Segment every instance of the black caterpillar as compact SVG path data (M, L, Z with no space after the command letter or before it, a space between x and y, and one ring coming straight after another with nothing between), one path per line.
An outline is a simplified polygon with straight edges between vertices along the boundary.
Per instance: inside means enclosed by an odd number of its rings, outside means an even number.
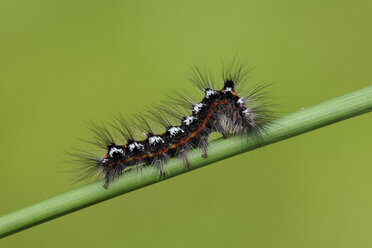
M107 189L111 181L128 169L139 168L145 164L151 164L157 168L161 176L165 175L164 164L172 157L179 157L187 167L191 165L188 159L188 152L195 147L201 148L203 152L202 156L207 158L208 144L208 138L212 132L218 132L225 138L232 134L247 135L251 137L259 138L264 131L267 124L272 120L273 116L267 108L270 104L267 102L264 90L269 84L264 84L254 88L245 96L241 97L236 91L249 71L244 64L231 63L222 73L223 86L221 90L216 90L209 74L195 66L190 80L204 93L204 98L199 102L194 102L191 97L177 92L166 105L158 105L155 109L149 110L146 115L136 116L137 122L128 123L122 116L117 117L111 125L112 130L105 125L92 124L91 128L95 135L95 141L91 142L106 150L106 155L100 158L86 153L73 155L78 158L79 163L84 162L86 170L82 177L90 176L95 174L104 175L105 181L103 187ZM147 118L149 115L165 128L165 132L157 135ZM138 127L147 138L140 140L135 138L133 127ZM126 140L119 144L114 141L114 132L119 133ZM166 116L174 117L180 121L178 125L173 125ZM188 116L182 116L182 108L192 112Z

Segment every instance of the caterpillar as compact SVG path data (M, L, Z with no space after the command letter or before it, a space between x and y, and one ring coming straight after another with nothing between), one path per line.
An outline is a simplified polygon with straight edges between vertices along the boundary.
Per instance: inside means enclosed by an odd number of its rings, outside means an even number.
M150 165L156 167L160 176L164 176L166 162L172 157L177 157L182 160L186 167L190 166L187 153L194 148L201 148L203 158L208 156L209 135L214 132L221 134L223 138L235 134L259 139L264 132L267 125L273 118L273 113L267 109L270 104L266 97L265 90L269 84L262 84L255 87L242 96L237 92L245 81L250 70L244 63L232 62L226 66L222 66L222 87L215 87L219 80L214 80L208 71L194 66L189 80L205 95L200 102L196 101L192 95L181 92L176 92L165 102L154 106L145 113L133 116L135 121L128 121L121 115L117 116L107 124L90 123L90 128L94 134L94 140L86 142L96 145L106 151L102 157L81 151L72 155L78 163L84 164L81 179L95 175L105 178L103 186L106 190L113 180L127 170L140 169L144 165ZM157 133L154 127L155 123L163 128L163 132ZM120 135L119 142L116 142L115 135ZM142 133L142 138L137 137L138 133Z

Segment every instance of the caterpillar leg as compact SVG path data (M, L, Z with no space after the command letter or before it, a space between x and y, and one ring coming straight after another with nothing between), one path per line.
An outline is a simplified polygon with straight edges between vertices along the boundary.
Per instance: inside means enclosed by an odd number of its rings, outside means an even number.
M182 150L181 150L178 155L178 156L183 162L187 168L190 167L190 163L188 159L188 151Z
M179 159L181 159L187 168L190 167L190 163L188 157L188 152L194 148L194 146L192 142L187 142L181 146L177 149L176 154L177 154Z
M228 138L231 134L233 130L233 126L234 120L233 115L234 111L232 107L230 106L225 106L218 111L215 116L215 120L213 122L213 127L214 125L213 131L220 133L224 139Z
M105 180L105 182L103 186L106 190L107 189L110 183L117 177L122 174L122 172L124 168L122 165L118 165L112 168L108 167L107 166L104 170Z
M226 123L221 119L219 121L215 120L213 124L214 126L214 131L220 133L224 139L228 138L230 135L230 129Z
M163 154L156 156L155 156L153 161L152 162L153 166L158 169L159 175L160 177L164 177L166 174L164 170L164 165L169 159L169 155L168 155L164 153Z
M164 162L162 160L158 159L153 161L153 166L157 168L159 173L160 178L161 177L164 177L165 175L164 166Z
M108 179L106 179L104 184L103 187L103 188L108 189L108 184L109 186L110 180Z
M199 145L199 146L202 150L203 151L202 156L203 158L207 158L208 156L207 151L208 153L208 136L203 136L200 138Z

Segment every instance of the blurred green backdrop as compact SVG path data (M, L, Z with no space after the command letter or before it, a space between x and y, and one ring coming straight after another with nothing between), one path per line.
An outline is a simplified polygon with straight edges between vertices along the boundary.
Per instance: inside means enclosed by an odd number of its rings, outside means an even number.
M371 84L372 46L372 1L233 1L48 1L44 0L24 1L1 0L0 5L0 107L1 120L0 215L77 187L70 181L73 175L63 172L70 166L60 162L64 151L79 144L77 138L90 137L85 121L105 119L118 112L126 116L165 98L163 94L171 89L180 90L191 87L186 77L190 65L197 64L217 69L220 59L232 58L235 52L257 69L252 73L253 82L273 81L272 93L282 115ZM226 160L63 217L0 240L0 247L273 247L372 247L372 214L371 113Z

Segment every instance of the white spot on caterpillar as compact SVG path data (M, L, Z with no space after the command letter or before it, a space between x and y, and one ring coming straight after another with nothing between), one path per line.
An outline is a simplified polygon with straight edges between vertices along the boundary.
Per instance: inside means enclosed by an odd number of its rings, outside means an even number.
M128 146L128 147L131 153L135 148L136 148L141 151L145 148L144 147L143 145L136 142L133 143Z
M256 120L257 114L253 112L251 108L248 108L242 112L244 116L251 126L255 127L256 125Z
M206 90L204 90L206 96L205 96L207 99L211 96L217 94L217 91L212 90L210 89Z
M184 133L184 129L183 131L180 127L170 127L172 128L168 129L168 133L169 132L171 136L175 136L176 135L180 132Z
M250 108L248 108L242 112L244 115L249 116L253 113L252 112Z
M227 87L224 92L225 93L233 91L232 90L232 88L231 87Z
M164 143L164 141L161 137L157 136L153 136L149 138L149 144L152 145L156 144L157 143Z
M193 116L189 116L188 118L187 116L185 120L183 120L183 124L184 122L188 127L191 123L195 122L193 121L197 119L197 118Z
M246 103L244 99L245 98L239 98L237 102L241 108L245 103Z
M109 154L110 157L113 157L113 154L117 152L122 154L124 157L124 153L123 149L119 149L114 147L110 149Z
M201 103L196 104L194 105L192 110L194 110L192 111L196 113L196 114L201 110L204 105L205 107L205 104Z

